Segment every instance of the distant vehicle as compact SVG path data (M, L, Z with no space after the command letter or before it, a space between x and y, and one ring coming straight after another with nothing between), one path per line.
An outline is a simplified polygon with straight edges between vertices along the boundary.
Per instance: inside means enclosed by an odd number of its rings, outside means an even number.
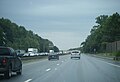
M24 56L29 56L29 53L24 53L23 57Z
M54 53L54 50L49 50L49 53Z
M74 58L79 58L80 60L80 51L76 50L74 51L72 51L71 54L71 59Z
M38 49L36 48L28 48L29 57L30 56L37 56L38 54Z
M38 54L41 56L47 56L49 54L47 52L43 52Z
M49 50L48 60L55 59L59 60L59 55L58 54L53 51L55 50Z
M25 54L25 50L15 50L18 56L19 55L21 57Z
M22 71L22 62L20 58L20 57L17 56L17 54L12 48L8 47L1 47L0 45L0 74L4 74L5 78L9 79L11 76L13 71L14 72L15 72L19 75L21 75Z

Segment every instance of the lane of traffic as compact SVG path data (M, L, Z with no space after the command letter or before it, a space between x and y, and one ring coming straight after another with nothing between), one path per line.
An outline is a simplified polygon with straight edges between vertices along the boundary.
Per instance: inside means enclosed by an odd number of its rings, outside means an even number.
M119 71L120 69L113 66L111 66L103 62L100 61L102 60L97 60L96 58L88 57L90 56L83 55L81 58L81 60L76 59L72 59L71 61L70 56L69 57L67 60L67 62L60 65L57 69L58 70L52 70L49 72L48 72L47 76L45 76L42 78L38 78L33 82L119 82L120 78L119 80L120 76L119 75L120 71Z
M61 61L53 60L49 61L46 59L41 61L37 61L32 63L28 63L23 65L23 74L20 76L13 75L11 79L9 79L9 81L10 82L17 82L15 81L19 82L23 82L29 79L32 79L33 80L38 78L46 74L48 72L45 70L50 69L51 69L55 68L53 69L57 68L58 64L60 65L62 62L62 61L66 61L63 59L66 59L66 56L62 56L61 59ZM2 81L5 82L7 82L8 80L5 80L3 77Z
M90 68L91 70L90 71L94 72L90 74L92 74L92 77L93 75L96 79L97 77L100 82L101 79L101 82L118 82L120 81L120 74L119 76L120 72L120 68L109 64L108 65L107 61L105 61L101 59L96 59L95 57L91 57L86 55L84 55L86 59L89 63L88 62L89 66L90 67L94 67L95 68ZM87 72L86 76L88 74ZM88 69L85 69L87 70L88 70ZM89 67L86 67L87 68ZM103 78L103 81L102 80Z
M27 82L25 81L34 82L119 82L120 80L120 68L115 66L110 65L104 62L107 62L102 60L103 59L100 59L93 57L82 54L81 59L71 59L71 57L70 55L62 56L61 55L60 60L57 61L55 60L48 61L47 59L45 60L40 61L32 63L26 64L23 65L23 72L22 76L14 76L9 80L4 80L6 79L0 80L2 82Z

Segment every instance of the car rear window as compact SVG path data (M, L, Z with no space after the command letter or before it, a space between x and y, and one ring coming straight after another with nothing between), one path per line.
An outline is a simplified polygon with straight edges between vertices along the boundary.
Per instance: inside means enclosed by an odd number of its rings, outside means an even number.
M73 51L75 52L71 52L74 53L80 53L76 51Z
M5 48L0 48L0 55L10 55L9 49Z

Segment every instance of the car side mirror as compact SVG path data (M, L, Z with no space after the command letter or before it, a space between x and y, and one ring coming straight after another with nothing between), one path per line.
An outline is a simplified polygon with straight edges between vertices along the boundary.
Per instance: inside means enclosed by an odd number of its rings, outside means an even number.
M13 54L14 57L17 57L17 53L15 51Z

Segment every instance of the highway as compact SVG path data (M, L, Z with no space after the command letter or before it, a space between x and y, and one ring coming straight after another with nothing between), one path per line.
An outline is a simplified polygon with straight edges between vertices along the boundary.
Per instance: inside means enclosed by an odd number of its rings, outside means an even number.
M0 78L0 82L120 82L120 67L119 63L115 62L111 60L102 59L94 57L87 55L82 54L80 60L78 59L70 59L70 55L61 56L60 59L61 60L54 60L48 61L47 59L39 61L28 63L23 64L23 70L22 75L16 75L14 72L12 78L8 79L9 80L5 79L4 78L1 74Z

